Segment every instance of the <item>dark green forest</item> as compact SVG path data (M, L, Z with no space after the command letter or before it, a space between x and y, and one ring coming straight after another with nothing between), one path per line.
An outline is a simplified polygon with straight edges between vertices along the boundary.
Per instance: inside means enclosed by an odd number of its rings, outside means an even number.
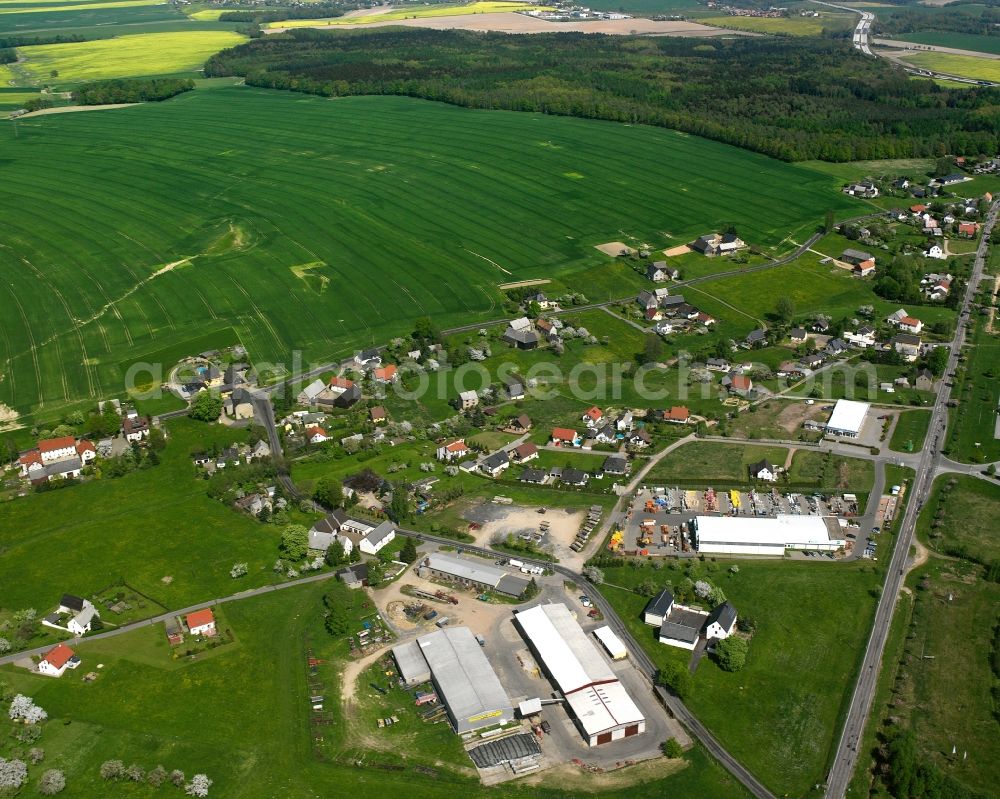
M333 96L385 94L419 97L468 107L538 112L661 126L696 134L791 161L814 159L834 161L995 153L1000 142L1000 90L984 88L955 90L908 77L894 66L857 55L847 41L812 38L745 38L721 40L611 36L576 33L520 35L447 31L390 29L333 33L305 29L256 40L215 55L206 66L206 75L240 75L251 85Z
M191 79L173 78L153 78L149 79L117 79L86 84L78 88L73 95L75 102L82 105L93 105L158 101L165 100L194 88L194 83Z

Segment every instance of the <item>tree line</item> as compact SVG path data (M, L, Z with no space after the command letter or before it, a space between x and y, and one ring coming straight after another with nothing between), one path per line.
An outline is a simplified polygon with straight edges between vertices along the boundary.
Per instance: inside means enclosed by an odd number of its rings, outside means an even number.
M95 105L162 101L195 88L193 80L178 78L151 78L147 79L117 79L86 84L78 88L73 94L74 101L81 105Z
M929 80L913 80L894 66L858 55L847 41L803 37L781 40L748 37L722 41L568 33L520 35L450 31L384 29L331 33L304 29L252 41L216 55L206 65L207 76L240 75L251 85L331 96L366 95L405 95L476 108L516 110L656 125L699 135L789 161L813 159L843 161L995 153L1000 143L1000 90L983 87L957 90L944 88Z

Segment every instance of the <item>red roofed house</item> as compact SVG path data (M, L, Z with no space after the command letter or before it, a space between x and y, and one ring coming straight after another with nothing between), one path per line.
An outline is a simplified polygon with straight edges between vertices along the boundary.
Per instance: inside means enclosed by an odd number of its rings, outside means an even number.
M82 462L85 464L95 459L97 455L95 446L90 440L82 439L76 444L76 451Z
M43 463L47 464L68 458L76 455L76 439L71 436L61 437L61 438L42 440L38 442L38 449Z
M139 441L149 436L149 421L147 417L135 415L127 415L122 424L122 431L127 441Z
M204 635L211 638L217 634L216 623L212 610L208 608L188 613L185 620L191 635Z
M463 457L469 453L470 449L465 443L464 439L459 439L445 445L440 446L437 450L436 456L438 460L449 462L454 459Z
M664 421L681 424L686 424L689 419L690 413L688 408L684 406L675 406L664 412L663 417Z
M519 463L524 463L538 457L538 448L534 443L527 442L520 445L514 449L514 459Z
M595 406L585 411L583 415L582 420L589 425L596 425L600 423L603 418L603 412Z
M578 434L574 430L563 428L553 428L551 436L551 443L556 446L562 446L566 445L575 447L579 445L581 440Z
M923 325L922 321L913 317L907 316L903 316L898 323L899 328L908 332L917 333L921 332Z
M80 665L80 660L71 648L61 643L45 654L39 662L38 667L38 673L60 678L67 668L74 669Z
M698 312L696 318L697 322L706 326L710 326L716 323L716 319L710 315L703 312Z
M398 370L396 365L392 364L376 369L373 373L373 379L377 382L388 384L395 382L398 376Z
M958 233L963 236L973 238L978 234L979 228L979 224L975 222L960 222L958 226Z
M926 211L928 206L921 204L915 204L910 207L910 211L915 215L919 215Z
M723 385L727 388L729 392L744 396L752 390L752 381L749 376L742 374L734 374L723 378Z
M326 431L322 427L314 426L308 428L305 432L307 440L312 444L318 444L327 441L329 437Z
M334 376L329 382L329 387L336 389L349 389L354 386L354 382L347 378L340 376Z

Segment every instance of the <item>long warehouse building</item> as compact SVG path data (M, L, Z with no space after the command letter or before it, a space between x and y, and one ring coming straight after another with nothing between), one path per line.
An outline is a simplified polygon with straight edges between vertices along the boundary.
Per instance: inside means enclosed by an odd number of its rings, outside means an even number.
M787 549L823 551L836 551L847 544L837 519L816 516L779 515L775 517L698 516L693 521L695 547L701 553L782 556Z
M460 734L511 721L514 717L513 707L496 674L471 631L466 627L453 627L423 635L392 650L403 680L410 685L432 680L456 731Z
M515 619L530 647L552 681L564 695L568 708L583 736L591 747L645 732L645 718L599 651L564 604L542 604L516 613Z

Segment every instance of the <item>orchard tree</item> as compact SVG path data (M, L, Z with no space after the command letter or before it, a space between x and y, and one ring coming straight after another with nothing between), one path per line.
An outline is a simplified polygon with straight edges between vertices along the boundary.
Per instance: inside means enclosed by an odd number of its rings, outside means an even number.
M65 789L66 783L65 777L62 771L57 769L48 769L42 774L38 784L38 792L45 796L50 796L58 794Z
M586 566L583 571L583 576L595 585L600 585L604 583L605 576L602 570L595 566Z
M14 759L8 760L0 757L0 790L15 790L21 787L27 779L27 765L22 761L18 759Z
M206 797L213 782L206 774L197 774L192 777L191 782L185 786L185 792L188 796L199 797Z
M120 760L115 759L106 761L101 765L100 774L102 778L108 781L116 781L122 779L125 774L125 764Z
M47 718L47 712L35 704L31 698L22 694L17 694L12 699L8 714L10 719L15 720L23 719L27 724L35 724L44 720Z

